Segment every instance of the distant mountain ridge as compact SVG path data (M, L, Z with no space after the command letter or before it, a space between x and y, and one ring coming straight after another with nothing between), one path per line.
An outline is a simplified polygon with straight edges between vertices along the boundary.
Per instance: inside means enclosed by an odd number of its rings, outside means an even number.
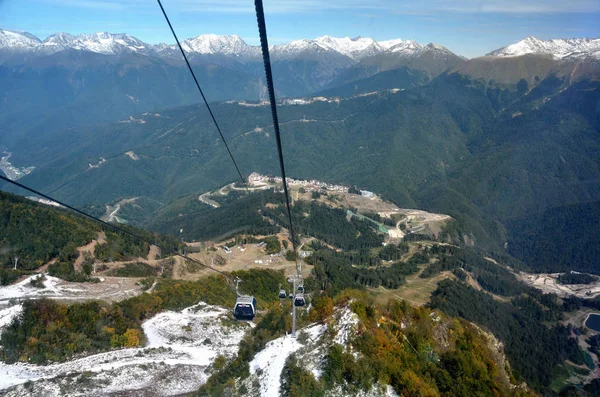
M532 36L530 36L518 42L496 50L485 55L490 56L501 57L520 56L530 54L550 54L556 59L576 59L588 56L600 59L600 38L583 38L561 39L542 40Z
M31 34L0 29L0 50L5 49L21 52L31 52L45 55L69 49L112 55L128 52L148 54L153 53L160 56L177 56L178 49L176 45L158 44L149 44L127 34L116 34L105 32L75 35L64 33L53 34L43 41ZM354 61L388 52L403 55L409 55L421 50L426 46L411 40L394 39L383 41L360 37L352 38L337 38L325 35L314 39L302 39L293 41L287 44L272 45L271 49L275 58L282 57L297 56L307 51L319 53L333 52L344 56ZM260 47L249 45L237 35L228 35L202 34L202 35L182 41L182 46L187 53L202 55L215 55L232 56L242 60L250 60L260 56ZM430 48L446 51L450 50L437 44L431 44Z
M9 50L19 52L33 52L41 55L53 53L68 49L115 55L125 52L162 55L167 57L177 55L177 45L146 43L128 34L101 32L89 34L72 35L67 33L56 33L43 40L29 33L0 29L0 50ZM430 43L426 46L412 40L395 39L378 41L371 38L359 37L352 38L348 37L340 38L325 35L314 39L298 39L285 44L271 45L271 50L274 57L284 57L297 56L305 52L324 53L333 52L355 61L383 54L396 54L402 56L410 56L422 51L425 47L445 53L453 53L441 45ZM517 42L487 53L486 56L502 57L517 56L528 54L549 54L557 59L578 58L589 56L600 58L600 38L563 38L544 40L530 36ZM247 44L243 39L236 35L201 34L202 35L182 41L183 49L190 54L231 56L243 60L253 59L260 56L260 47Z
M13 153L15 161L38 166L30 158L20 159L19 147L32 140L43 140L53 132L84 125L118 121L143 112L155 112L165 108L197 103L200 99L178 48L167 44L148 44L128 34L97 33L76 35L56 33L43 40L29 34L0 29L0 124L5 132L0 135L0 146ZM488 84L504 86L514 89L519 81L531 89L550 75L570 76L570 82L600 78L600 71L596 66L595 50L598 39L573 39L545 42L537 39L515 44L496 51L498 55L475 58L468 60L437 44L430 43L426 45L410 40L395 39L382 41L362 37L340 38L323 36L313 39L302 39L270 47L276 94L279 98L296 98L314 95L351 96L378 90L407 89L425 84L445 73L459 73ZM267 95L260 47L247 44L240 36L205 34L182 42L208 101L248 100L265 100Z

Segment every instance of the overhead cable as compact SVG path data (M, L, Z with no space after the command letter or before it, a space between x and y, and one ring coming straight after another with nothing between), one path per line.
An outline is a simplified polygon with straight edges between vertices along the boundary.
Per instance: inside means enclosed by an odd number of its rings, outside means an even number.
M195 74L178 38L167 14L162 4L161 0L157 0L166 21L178 46L188 68L192 76L197 88L200 93L208 111L212 119L232 161L243 184L249 194L249 190L247 184L230 149L219 125L215 117Z
M255 0L255 6L259 31L263 60L266 77L274 129L276 138L277 148L283 185L287 209L291 237L293 249L296 256L298 255L296 248L296 241L293 227L290 202L286 177L279 125L274 89L268 43L264 13L262 0ZM297 271L300 271L297 265Z

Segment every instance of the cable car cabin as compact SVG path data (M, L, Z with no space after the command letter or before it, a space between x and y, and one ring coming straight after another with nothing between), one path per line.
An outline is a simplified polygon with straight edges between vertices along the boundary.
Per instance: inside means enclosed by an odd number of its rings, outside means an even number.
M303 285L299 285L297 288L297 290L299 293L303 293L305 292L304 289Z
M294 305L297 307L300 307L305 306L306 303L303 293L297 293L294 301Z
M293 294L291 292L288 296L290 300L294 298Z
M285 299L287 296L287 292L283 289L282 288L279 292L279 298L281 299Z
M255 316L257 306L256 299L252 296L247 296L241 295L237 297L233 312L234 319L243 320L253 320Z

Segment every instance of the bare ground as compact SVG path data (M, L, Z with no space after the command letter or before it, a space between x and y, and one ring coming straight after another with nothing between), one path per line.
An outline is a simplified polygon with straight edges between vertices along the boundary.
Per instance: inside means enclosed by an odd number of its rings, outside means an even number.
M558 283L557 278L562 273L551 273L531 274L523 272L519 272L516 276L522 281L531 286L541 290L545 293L554 293L561 297L564 297L570 295L574 295L581 298L592 299L600 295L600 280L590 284L567 285Z
M188 254L188 256L203 263L208 266L212 266L216 269L227 272L252 269L264 269L283 270L286 276L296 274L295 262L288 261L281 255L268 255L256 244L248 244L241 246L236 246L231 249L232 253L229 255L221 249L214 251L207 249L200 252ZM174 269L174 277L195 280L213 273L208 269L204 268L192 273L188 272L183 262ZM310 272L312 266L303 263L303 274L306 278ZM222 265L218 265L219 261L218 256L227 262ZM285 237L282 235L278 235L282 241Z
M98 245L104 244L106 241L106 236L104 232L98 232L97 238L92 240L90 243L81 247L77 248L78 253L78 257L74 263L74 267L75 271L80 272L82 271L82 265L85 259L85 252L93 256L94 255L95 247Z

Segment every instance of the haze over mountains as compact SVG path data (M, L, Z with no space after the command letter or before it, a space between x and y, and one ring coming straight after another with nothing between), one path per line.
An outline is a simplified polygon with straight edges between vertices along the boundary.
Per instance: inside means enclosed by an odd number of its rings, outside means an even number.
M312 40L305 39L272 47L275 82L279 97L305 97L287 101L280 114L293 176L353 184L380 192L402 205L422 207L449 214L460 221L468 240L500 244L510 241L528 241L520 232L526 229L538 233L559 216L583 217L600 198L600 167L598 155L598 69L599 39L561 39L545 41L531 37L469 61L436 44L423 45L412 41L335 38L325 36ZM175 47L146 44L130 36L104 33L75 36L59 33L42 41L31 35L0 30L0 86L6 87L1 94L0 149L11 153L10 161L17 167L38 167L22 180L77 205L102 204L129 197L146 197L152 212L176 198L214 188L234 179L203 107L166 108L196 103L200 99ZM237 36L203 35L183 42L208 99L230 101L213 106L236 155L244 159L243 169L269 174L274 160L270 115L256 100L264 98L263 68L257 46L250 46ZM585 269L597 263L580 249L570 256ZM548 209L556 209L550 219L542 219Z
M126 34L97 33L74 36L66 33L57 33L42 41L33 35L0 29L0 78L2 109L0 120L6 132L0 138L0 145L10 148L17 146L16 137L34 135L41 130L48 132L84 124L116 121L133 114L199 102L199 98L177 48L164 44L148 44ZM543 41L530 37L518 43L496 51L490 56L467 60L436 44L425 45L409 40L396 39L378 42L369 38L336 38L324 36L315 39L304 39L271 47L276 91L279 97L301 97L322 92L328 95L354 95L363 91L357 81L391 70L390 75L379 75L387 81L380 84L380 88L407 88L425 83L445 72L455 72L501 84L516 84L524 78L531 87L552 73L570 74L572 79L598 71L592 65L598 58L599 39L582 39ZM209 100L257 100L265 98L266 90L258 46L249 46L239 37L208 34L185 40L182 44L189 56Z

